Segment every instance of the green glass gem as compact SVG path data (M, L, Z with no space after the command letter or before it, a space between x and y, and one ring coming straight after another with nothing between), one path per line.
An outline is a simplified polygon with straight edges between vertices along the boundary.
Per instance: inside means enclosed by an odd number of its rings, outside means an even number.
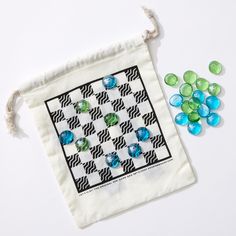
M75 145L78 151L81 152L81 151L83 152L88 150L89 148L89 141L85 138L79 138L75 143Z
M175 74L171 73L170 73L166 75L164 79L165 83L170 86L174 86L178 84L179 79L178 78Z
M181 85L179 89L180 94L185 97L188 97L192 95L193 89L191 85L187 83L185 83Z
M193 112L193 110L189 105L189 101L185 100L187 101L184 101L181 107L182 111L186 114L189 114Z
M196 81L196 85L197 89L202 90L200 91L204 91L208 89L209 85L209 83L206 79L202 78L198 78Z
M198 122L200 119L200 117L198 113L197 112L193 112L189 114L188 117L189 121L192 122Z
M197 78L198 77L196 73L190 70L189 70L185 72L183 76L184 81L189 84L194 84Z
M211 63L210 61L209 68L210 72L216 75L219 75L220 74L222 70L222 66L221 63L220 63L217 61L212 61Z
M118 114L117 116L115 113L108 113L108 114L104 116L104 120L107 126L110 127L115 125L118 124L119 120Z
M76 110L77 112L81 112L84 113L89 111L90 105L88 101L84 100L79 100L81 101L77 102L76 106Z
M189 107L194 110L197 110L200 106L201 104L199 100L191 98L189 101Z
M209 85L208 90L209 94L214 95L212 96L217 96L221 91L221 86L220 85L216 83L213 83Z

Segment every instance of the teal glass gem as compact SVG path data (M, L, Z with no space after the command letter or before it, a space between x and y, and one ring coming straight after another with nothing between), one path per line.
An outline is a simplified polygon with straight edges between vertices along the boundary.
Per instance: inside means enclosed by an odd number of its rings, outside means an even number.
M183 97L179 94L174 94L169 100L170 105L171 105L175 107L180 107L182 105L183 101Z
M76 140L75 145L78 151L81 152L87 151L89 148L89 142L86 138L82 137L84 138L78 138L80 139Z
M208 89L209 83L206 79L202 78L198 78L196 81L196 86L198 90L204 91Z
M176 75L172 73L168 73L165 77L164 80L166 84L173 87L177 85L179 80L177 76Z
M139 142L140 141L145 141L149 139L150 138L150 134L149 130L145 127L141 127L137 129L136 132L136 136Z
M215 110L219 108L221 103L219 99L215 96L208 96L206 99L206 104L211 110Z
M189 84L194 84L197 78L198 77L196 73L190 70L189 70L185 72L183 76L184 81Z
M196 122L190 122L188 125L188 132L193 135L195 135L195 136L200 134L202 130L202 127L200 123Z
M79 103L78 101L75 108L77 113L78 112L85 113L89 111L90 107L90 106L89 102L83 99L84 100L80 100Z
M74 139L74 135L71 131L67 130L63 131L61 134L60 132L59 139L59 140L62 145L66 145L72 143Z
M107 75L109 76L105 76L102 81L105 88L108 89L112 89L116 87L117 87L117 81L116 77L115 77L112 75Z
M199 117L205 118L210 114L210 110L208 106L204 104L200 104L202 105L198 108L198 114L201 116Z
M192 95L193 89L191 85L187 83L183 83L180 87L179 90L180 94L185 97L188 97Z
M198 102L203 103L205 99L205 97L204 93L200 90L195 90L192 95L192 99L195 101L200 101Z
M109 153L111 154L107 154L105 158L106 162L107 165L112 168L116 168L120 165L120 161L119 156L115 153Z
M104 116L104 120L107 126L110 127L115 125L118 124L119 120L118 114L117 116L115 113L108 113L108 114Z
M207 124L214 127L218 126L221 120L221 117L216 113L211 113L207 118Z
M214 95L212 96L216 96L220 94L221 90L221 86L220 85L216 83L213 83L209 85L208 90L209 94Z
M209 71L214 74L217 75L219 75L220 74L222 70L222 66L220 62L219 64L219 62L215 60L215 61L210 62L209 65Z
M188 120L188 115L187 115L183 112L179 113L175 116L175 123L182 126L187 125L189 121Z
M138 143L134 143L128 146L128 152L129 156L131 156L133 158L137 158L141 155L142 151L141 147Z

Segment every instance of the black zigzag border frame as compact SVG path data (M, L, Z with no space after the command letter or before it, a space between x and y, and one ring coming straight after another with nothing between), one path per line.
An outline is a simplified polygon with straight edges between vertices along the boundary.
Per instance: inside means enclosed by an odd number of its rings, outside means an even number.
M153 112L155 116L156 121L160 130L160 132L168 152L169 156L159 161L157 161L153 163L148 164L132 170L128 173L124 173L111 179L106 180L89 187L83 190L78 189L76 180L73 175L71 168L71 161L66 158L66 154L62 144L61 145L62 150L68 167L75 185L77 190L79 194L92 188L96 187L100 185L106 184L106 183L122 177L133 172L135 172L152 165L158 164L159 165L163 162L170 159L171 161L172 156L164 136L160 125L155 111L152 104L141 76L137 65L130 67L111 74L112 75L114 75L134 69L138 72L138 76L146 93L149 102ZM44 101L45 104L56 132L59 139L59 134L58 132L49 108L47 103L52 100L56 98L58 98L71 92L83 86L85 86L93 83L103 79L103 77L99 78L84 84L76 87L63 93ZM131 80L129 81L132 81L132 77Z

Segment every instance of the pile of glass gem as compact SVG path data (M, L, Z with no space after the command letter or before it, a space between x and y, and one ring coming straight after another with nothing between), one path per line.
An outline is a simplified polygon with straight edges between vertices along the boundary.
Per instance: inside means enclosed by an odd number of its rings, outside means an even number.
M205 79L198 76L195 72L189 70L184 73L183 78L184 82L179 87L179 93L173 95L169 100L170 105L174 107L179 107L182 111L175 116L175 120L176 124L184 126L186 125L189 132L194 135L199 135L202 131L202 120L206 119L207 124L214 127L218 126L222 118L215 112L220 106L221 102L218 96L221 91L221 86L216 83L210 83ZM170 86L175 87L179 84L179 79L174 73L170 73L165 76L164 80L166 84ZM222 70L222 65L216 61L212 61L209 65L209 70L214 74L219 75Z

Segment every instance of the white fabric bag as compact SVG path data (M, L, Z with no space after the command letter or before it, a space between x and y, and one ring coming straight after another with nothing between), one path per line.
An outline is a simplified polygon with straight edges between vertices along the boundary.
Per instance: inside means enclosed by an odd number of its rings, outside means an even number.
M140 204L172 192L195 182L195 177L177 133L171 117L149 54L146 41L158 36L157 24L151 10L143 9L154 25L154 31L146 31L145 35L110 47L95 54L68 64L44 76L24 85L12 95L7 105L7 121L10 131L17 132L14 122L14 105L16 98L21 95L32 113L50 162L62 192L78 226L83 227L102 219ZM74 142L67 145L61 145L58 136L63 130L71 130L77 138L84 136L89 140L90 146L89 150L85 152L78 152ZM137 143L135 129L145 126L151 133L150 139L145 142L139 142L143 153L137 158L131 158L127 152L127 147L132 143ZM102 78L107 75L114 75L117 79L118 87L107 91L102 84ZM120 159L120 167L112 168L107 165L105 159L107 153L116 152ZM114 111L119 117L119 123L115 126L107 127L104 121L104 115ZM81 99L87 100L91 105L89 113L77 113L74 105Z

